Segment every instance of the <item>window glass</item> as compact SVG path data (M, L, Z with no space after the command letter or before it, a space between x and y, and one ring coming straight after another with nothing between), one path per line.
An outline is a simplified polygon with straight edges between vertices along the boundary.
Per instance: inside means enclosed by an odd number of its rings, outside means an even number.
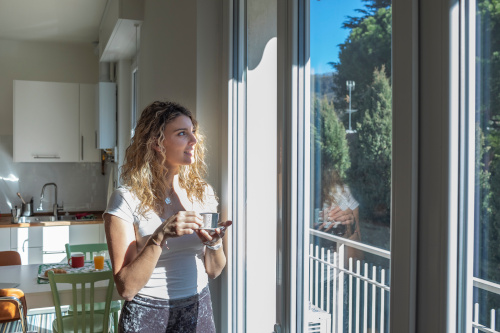
M474 205L475 210L474 219L474 242L469 246L474 246L473 291L473 320L475 327L487 327L500 332L500 274L500 102L500 0L477 0L475 8L476 30L475 36L469 36L475 43L475 141L476 149Z
M391 63L391 40L392 18L391 2L387 0L315 0L309 2L310 98L310 122L311 126L310 151L310 231L308 267L308 294L307 325L322 332L388 332L389 314L389 266L391 190L392 112Z

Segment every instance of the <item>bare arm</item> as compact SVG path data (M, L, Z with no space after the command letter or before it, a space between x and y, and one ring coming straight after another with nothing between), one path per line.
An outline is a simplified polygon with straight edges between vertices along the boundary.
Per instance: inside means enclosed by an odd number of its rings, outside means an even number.
M353 234L357 233L357 237L356 239L360 240L361 238L360 228L359 217L359 207L357 207L353 210L353 214L355 222L355 227L353 233Z
M135 236L133 225L113 215L109 214L105 214L105 229L108 245L108 249L113 268L114 279L119 294L126 300L132 300L139 290L143 288L151 276L162 251L162 247L168 238L180 236L193 233L193 229L199 228L202 224L199 215L193 212L179 212L171 217L161 225L149 238L142 249L139 250Z
M214 247L222 243L225 244L217 250L213 250L207 247L205 253L205 269L207 274L209 278L214 279L220 275L226 264L226 256L224 250L227 245L224 237L225 233L225 230L217 229L215 234L210 234L205 230L201 230L197 232L202 241L208 241L215 242L210 246ZM232 221L226 221L226 222L219 224L227 229L232 223Z

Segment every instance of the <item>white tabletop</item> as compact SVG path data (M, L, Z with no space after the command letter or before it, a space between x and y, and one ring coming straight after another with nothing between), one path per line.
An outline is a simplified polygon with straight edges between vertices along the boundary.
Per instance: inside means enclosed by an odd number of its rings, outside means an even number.
M31 264L29 265L0 266L0 283L19 283L18 289L20 289L24 292L27 303L28 309L34 309L54 306L50 284L37 284L39 264ZM58 287L60 294L61 304L71 304L72 300L71 285L67 284L60 284ZM105 296L105 292L96 292L96 302L104 301ZM113 300L122 300L115 288L113 295ZM105 291L105 282L101 282L101 288ZM96 284L96 289L99 289L99 284Z

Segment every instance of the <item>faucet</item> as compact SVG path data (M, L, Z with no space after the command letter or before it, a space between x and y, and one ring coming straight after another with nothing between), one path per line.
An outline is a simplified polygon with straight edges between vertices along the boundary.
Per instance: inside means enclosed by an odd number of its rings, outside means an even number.
M63 209L63 206L59 207L57 201L57 185L54 183L47 183L43 185L41 193L40 202L40 209L42 205L42 201L44 197L44 191L46 186L53 185L55 188L55 202L53 206L53 215L56 221L58 217L58 211Z

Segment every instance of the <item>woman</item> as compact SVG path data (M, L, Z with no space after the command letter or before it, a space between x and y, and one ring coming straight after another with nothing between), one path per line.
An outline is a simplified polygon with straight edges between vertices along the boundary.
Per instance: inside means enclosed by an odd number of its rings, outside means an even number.
M322 222L317 225L317 229L322 231L327 232L353 240L360 241L361 235L359 221L359 203L355 200L350 191L348 186L344 184L340 176L336 170L324 170L322 178L322 195L323 209L319 214L319 218ZM356 259L363 259L362 252L351 247L347 247L346 255L346 259L353 257Z
M106 235L117 291L126 300L120 316L119 328L120 332L215 332L208 282L208 277L217 278L227 262L222 248L222 239L225 229L231 225L231 221L220 223L221 227L210 233L199 229L204 224L200 212L216 212L218 203L212 188L203 180L205 165L203 160L204 150L201 137L197 132L197 123L190 111L175 102L157 102L148 106L142 113L135 130L135 134L126 152L121 177L123 186L113 192L104 215Z

